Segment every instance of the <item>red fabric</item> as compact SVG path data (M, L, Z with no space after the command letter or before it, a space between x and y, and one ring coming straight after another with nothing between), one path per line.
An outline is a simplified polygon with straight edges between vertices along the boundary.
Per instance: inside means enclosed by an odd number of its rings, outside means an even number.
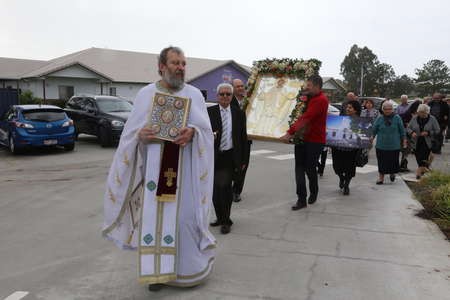
M326 142L326 122L329 102L326 96L321 92L308 100L307 109L305 113L293 124L292 125L287 132L292 135L301 128L305 128L303 139L305 142L324 143Z
M175 195L177 187L178 166L179 154L180 146L168 141L164 141L164 146L159 178L156 195L161 196L162 194L171 195ZM169 186L167 183L169 182L165 172L169 172L167 171L171 171L177 174L172 180L172 184Z

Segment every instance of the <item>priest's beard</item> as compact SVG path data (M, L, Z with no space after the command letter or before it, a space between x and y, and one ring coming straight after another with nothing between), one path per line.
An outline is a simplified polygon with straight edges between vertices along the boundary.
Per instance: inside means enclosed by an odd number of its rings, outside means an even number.
M170 71L164 72L163 77L164 81L166 81L170 87L175 88L173 89L178 89L182 87L184 83L184 73L182 72L178 73L182 75L177 77L177 73L173 73L171 73Z

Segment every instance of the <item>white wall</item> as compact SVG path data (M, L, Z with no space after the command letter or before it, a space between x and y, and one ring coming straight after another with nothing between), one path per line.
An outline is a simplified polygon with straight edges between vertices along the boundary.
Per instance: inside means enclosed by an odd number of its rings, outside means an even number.
M56 72L50 74L51 77L60 77L79 78L83 78L100 79L101 77L95 73L92 72L78 65L74 65L74 66L69 67Z
M130 83L116 83L112 82L114 83L103 84L103 94L108 95L109 95L109 88L111 87L115 87L116 89L116 96L124 98L133 102L136 96L136 95L141 88L147 85L148 84Z
M96 79L70 78L46 78L46 99L59 99L59 93L58 86L62 85L65 86L74 86L74 94L87 94L100 95L101 91L100 82ZM141 88L148 84L130 83L103 83L103 95L109 95L109 87L116 87L116 95L131 101L134 101L136 95ZM34 96L39 98L43 98L43 93L42 80L36 79L29 79L25 80L20 80L19 86L23 92L24 91L28 90L32 91ZM16 81L12 81L9 83L5 83L6 86L9 85L16 89Z

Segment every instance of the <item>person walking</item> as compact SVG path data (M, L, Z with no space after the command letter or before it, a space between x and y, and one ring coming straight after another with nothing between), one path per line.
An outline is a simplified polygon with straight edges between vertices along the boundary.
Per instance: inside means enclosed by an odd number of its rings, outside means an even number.
M342 189L344 195L349 195L350 191L349 186L351 179L355 176L356 172L356 157L358 149L354 148L344 147L331 147L332 151L332 155L333 167L335 173L339 178L339 188ZM358 102L352 101L347 103L346 109L346 113L345 115L350 117L359 116L361 112L361 107Z
M308 204L312 204L316 202L319 192L317 169L318 160L324 146L326 139L326 123L329 101L322 91L323 79L318 75L313 75L307 79L305 88L303 92L307 97L306 104L306 110L280 139L283 142L290 143L296 134L303 139L301 143L295 145L295 175L297 190L297 201L291 210L297 210L307 207L306 203L307 195L305 174L308 178L310 195L308 199Z
M416 171L416 178L420 179L422 175L426 172L429 166L428 160L432 146L432 139L440 132L440 128L439 124L434 116L430 115L430 108L425 104L420 104L417 110L417 115L412 118L407 128L407 133L411 138L412 144L418 167Z
M390 181L394 183L396 176L395 174L399 172L399 155L401 147L407 147L406 135L402 120L398 115L394 113L393 106L390 101L385 101L382 106L382 114L374 122L371 140L372 142L376 136L376 146L375 144L379 176L375 184L383 184L385 174L390 174Z

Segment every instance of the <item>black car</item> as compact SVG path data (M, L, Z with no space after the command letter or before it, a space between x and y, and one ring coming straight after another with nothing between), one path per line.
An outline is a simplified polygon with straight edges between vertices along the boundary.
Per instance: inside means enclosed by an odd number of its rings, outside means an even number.
M102 147L110 146L119 140L125 123L133 107L131 103L126 100L112 96L98 95L100 96L74 96L68 101L64 110L74 122L76 135L82 133L97 136Z

